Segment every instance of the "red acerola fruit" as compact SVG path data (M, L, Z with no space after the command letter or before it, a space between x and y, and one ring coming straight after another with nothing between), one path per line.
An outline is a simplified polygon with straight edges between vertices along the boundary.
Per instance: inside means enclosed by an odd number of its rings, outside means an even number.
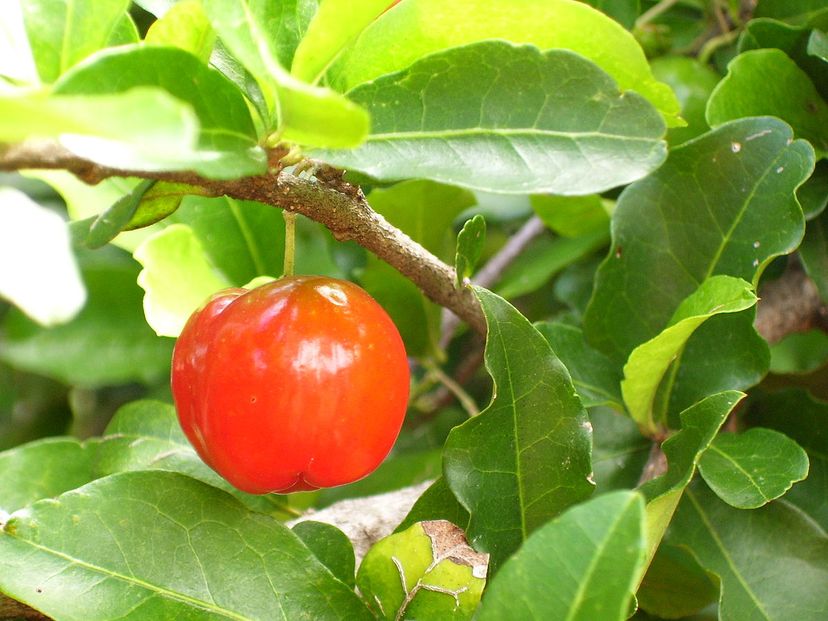
M191 316L176 344L173 357L172 390L181 426L202 459L235 487L250 493L291 492L334 486L356 481L373 471L389 452L401 429L409 393L409 368L404 346L396 326L379 304L355 283L319 276L293 276L251 290L229 289L216 294Z

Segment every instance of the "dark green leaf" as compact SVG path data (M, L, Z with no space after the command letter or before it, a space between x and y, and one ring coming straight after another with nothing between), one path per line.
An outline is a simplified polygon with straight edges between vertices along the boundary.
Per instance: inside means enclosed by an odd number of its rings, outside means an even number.
M773 258L796 249L803 233L804 221L793 191L811 174L814 158L812 148L805 141L794 141L790 127L775 119L760 118L735 121L673 150L664 166L648 177L626 188L613 215L613 244L597 275L596 287L585 317L585 333L589 341L622 362L637 345L660 333L682 300L713 274L725 274L755 283L764 268Z
M482 621L508 619L565 619L575 621L624 621L628 616L633 593L645 568L644 504L640 495L629 491L620 491L602 495L572 508L534 533L514 556L508 560L489 586L478 617Z
M500 298L482 288L474 288L487 318L488 332L485 361L495 385L493 401L482 413L456 428L450 433L444 449L444 476L451 490L471 515L468 532L479 549L490 552L493 570L503 563L535 529L570 506L589 496L592 491L590 456L591 427L567 371L543 337L516 309Z
M298 536L320 562L338 579L352 588L355 586L355 559L353 547L347 536L337 528L329 524L312 521L303 521L292 527L292 531Z
M770 347L771 352L770 371L777 374L806 374L814 371L828 362L828 334L818 329L800 332L787 335L780 341Z
M370 549L360 566L357 576L357 587L378 618L393 620L406 619L442 619L456 621L471 619L478 605L486 580L488 555L477 553L468 544L462 530L447 521L419 522L406 530L384 538Z
M101 53L64 75L55 86L55 93L66 95L96 95L122 93L137 87L161 87L178 99L191 105L200 123L199 152L203 152L203 158L190 164L199 172L212 178L231 178L265 172L266 160L263 150L256 144L257 136L248 108L240 91L218 72L209 68L190 53L177 48L150 46L125 46ZM147 109L136 113L152 118L155 110Z
M96 251L81 258L81 270L88 294L87 304L71 322L48 330L39 327L16 311L10 311L0 331L0 358L16 367L52 377L69 384L90 387L135 381L155 383L169 373L173 341L157 337L146 324L142 308L142 291L136 284L138 265L112 248L112 252Z
M75 439L69 438L50 438L32 442L0 453L0 510L10 513L41 499L53 497L86 484L91 480L94 460L94 447L85 446Z
M828 18L828 9L822 0L759 0L754 17L768 17L782 20L794 24L816 23L823 24Z
M707 606L717 601L719 593L719 581L717 576L704 570L688 550L677 546L662 544L656 553L636 594L640 608L660 618L671 619L683 618L698 612Z
M93 621L113 618L142 620L151 619L203 620L235 618L272 619L276 610L282 618L368 619L372 617L351 589L334 578L292 532L274 519L248 511L228 494L173 472L125 472L105 478L51 500L39 502L7 520L0 536L0 590L51 616Z
M458 501L446 483L444 478L439 477L432 485L428 487L414 504L408 514L394 532L399 532L405 530L418 522L433 520L446 520L466 530L469 520L469 514Z
M822 299L828 302L828 212L823 212L819 217L808 222L804 238L799 249L801 259L807 273L816 286Z
M457 238L457 245L455 257L455 269L457 276L456 283L458 287L462 286L465 279L470 278L480 258L485 243L486 227L485 219L480 213L466 221Z
M70 0L23 0L21 4L27 33L40 78L44 83L50 83L86 57L110 44L109 36L123 17L130 4L129 0L99 0L93 3Z
M823 531L828 533L828 403L817 400L802 389L788 389L777 393L762 395L752 402L747 418L748 423L777 430L791 438L807 451L810 462L810 471L807 479L793 487L785 497L785 501L796 505L822 527Z
M651 450L652 441L642 436L636 424L627 416L608 408L599 407L590 409L589 413L593 431L593 467L597 494L619 489L631 489L638 485Z
M145 195L155 184L155 180L143 180L131 192L114 203L111 207L101 214L97 218L91 225L85 240L85 245L90 248L100 248L116 237L122 230L126 229L136 212Z
M806 220L811 220L817 217L823 213L828 205L828 162L822 160L817 163L814 173L811 176L797 191L797 197L802 207Z
M623 408L620 390L621 375L620 369L601 353L591 348L586 342L580 328L559 322L540 322L535 327L549 343L571 375L573 383L585 407L589 408L605 404L622 412Z
M703 567L717 574L721 580L719 618L725 620L783 620L822 621L828 614L828 600L824 595L828 589L828 539L803 513L784 501L772 503L765 507L750 511L735 509L722 502L711 492L700 484L688 489L671 525L669 542L688 547Z
M742 509L753 509L764 505L787 492L793 484L807 477L809 461L806 452L795 442L783 434L765 428L755 428L739 434L720 434L703 455L699 463L699 471L710 488L723 500L732 506Z
M666 473L644 484L641 489L647 499L647 539L651 557L655 552L671 520L685 489L692 479L697 465L703 454L715 437L730 412L745 395L735 391L729 391L710 396L681 413L681 430L663 443L662 449L669 465Z
M447 50L420 60L407 69L356 88L348 95L372 114L372 129L364 145L352 151L318 151L314 157L387 181L409 178L415 165L415 176L477 189L506 193L554 192L560 194L586 194L608 189L642 177L659 165L665 157L664 124L658 113L641 96L621 92L611 78L596 66L572 52L557 50L543 52L531 46L515 46L503 41L489 41Z
M583 4L564 0L523 0L481 3L476 0L406 0L364 31L355 44L340 59L329 74L334 85L342 90L348 90L384 75L404 69L425 56L449 49L485 40L497 39L531 44L543 50L555 48L571 50L595 63L615 80L624 91L634 91L641 94L657 108L671 124L676 122L679 107L674 95L668 87L653 78L643 52L631 34L613 20ZM470 79L463 81L468 86L472 86Z
M828 106L816 90L812 81L784 52L776 49L761 49L742 53L728 65L728 74L719 84L711 95L707 107L707 120L713 127L739 118L765 115L779 117L791 125L797 136L809 140L818 152L825 152L828 147ZM767 75L773 75L775 79L768 81Z
M585 0L586 3L598 9L623 25L627 29L632 30L634 24L639 14L640 8L640 0Z

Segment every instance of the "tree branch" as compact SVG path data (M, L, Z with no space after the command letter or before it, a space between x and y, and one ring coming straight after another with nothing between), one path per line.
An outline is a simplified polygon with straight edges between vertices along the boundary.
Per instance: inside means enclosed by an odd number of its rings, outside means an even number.
M225 181L206 179L189 172L154 172L117 169L99 165L78 157L52 140L29 140L22 143L0 148L0 170L9 171L28 169L60 169L69 171L87 183L94 184L110 177L134 177L188 184L201 187L213 196L228 196L236 199L256 201L301 214L326 226L339 241L353 240L396 269L415 284L434 302L451 310L482 335L486 332L485 320L476 297L468 288L455 286L455 271L372 210L360 189L344 181L342 172L323 165L317 166L311 179L283 171L279 161L286 151L274 150L270 152L271 172L261 176Z
M756 329L769 343L776 343L789 334L816 328L825 330L828 325L828 306L822 302L815 284L797 263L792 262L783 276L764 285L760 290L760 300L757 306Z

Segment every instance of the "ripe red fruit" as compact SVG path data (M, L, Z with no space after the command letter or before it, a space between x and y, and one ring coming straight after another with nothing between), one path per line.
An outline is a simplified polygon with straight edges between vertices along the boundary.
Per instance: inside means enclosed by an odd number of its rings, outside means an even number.
M374 471L390 450L402 425L409 393L409 368L402 340L393 322L375 300L353 283L320 276L287 277L252 290L229 289L217 294L191 316L174 348L172 378L172 390L181 426L202 459L237 488L252 493L301 491L350 483Z

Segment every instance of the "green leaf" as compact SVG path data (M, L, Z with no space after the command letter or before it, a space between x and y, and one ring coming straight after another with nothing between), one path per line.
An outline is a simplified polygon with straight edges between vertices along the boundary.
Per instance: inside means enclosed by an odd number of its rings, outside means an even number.
M471 277L482 253L485 242L486 228L485 218L480 214L466 221L458 236L455 257L455 271L457 276L456 283L458 287L463 285L464 280Z
M274 494L252 495L239 491L208 467L197 455L182 431L174 407L157 401L140 400L131 402L119 409L106 429L104 437L96 441L94 449L94 475L88 480L120 472L140 470L164 470L183 474L231 494L251 510L277 515L284 514L285 497Z
M770 371L776 374L805 374L813 372L828 362L828 334L819 329L814 329L803 332L791 333L770 347L771 354Z
M802 207L806 220L813 220L824 212L828 203L828 161L822 160L817 163L814 173L811 176L797 191L797 197Z
M360 566L357 576L357 585L365 600L380 619L439 619L454 620L471 619L479 602L486 580L487 556L474 551L468 544L462 530L447 521L440 520L417 523L401 533L393 534L381 540L371 548Z
M52 211L35 203L24 193L15 189L0 187L0 286L0 298L10 301L40 325L50 326L68 322L80 312L87 299L85 288L80 276L75 258L70 247L68 229L63 219Z
M141 308L141 290L137 285L138 266L129 258L112 249L102 249L80 257L80 265L88 296L87 304L71 322L49 329L39 327L16 311L9 312L0 330L0 359L16 367L57 379L67 384L90 388L107 385L139 381L152 384L169 375L172 341L155 336L146 324Z
M197 153L193 155L195 161L176 164L176 148L165 157L173 161L168 165L179 169L185 164L208 177L226 179L262 173L266 170L266 158L264 152L257 144L256 131L243 95L230 81L185 50L168 47L139 45L121 47L99 53L63 76L55 86L55 93L61 95L112 95L125 92L138 87L160 87L179 100L190 105L198 118L200 125ZM130 115L122 115L120 119L130 118L131 122L144 118L144 122L155 121L156 110L148 106L143 109L132 110ZM146 130L153 135L163 131L156 123ZM179 159L186 158L186 151ZM163 159L163 152L158 157Z
M51 83L80 61L109 44L109 38L113 30L123 17L130 4L129 0L103 0L92 3L69 0L22 0L21 4L27 33L40 78L44 83Z
M590 456L591 428L568 373L542 336L516 309L500 298L482 288L474 288L487 319L488 331L485 360L495 386L492 402L483 412L452 430L445 444L443 468L446 481L458 500L471 514L468 531L478 548L490 553L493 570L502 564L535 529L570 506L588 497L592 491Z
M824 619L828 613L828 600L823 596L828 588L828 538L801 512L786 502L776 502L752 511L734 509L722 502L701 484L688 489L671 525L669 542L688 547L702 566L718 575L721 580L719 618L725 621L746 619L757 620L789 620L816 621ZM769 576L773 576L771 588L768 581Z
M63 145L80 156L104 165L129 169L156 170L177 169L192 165L204 156L197 151L198 121L188 107L168 94L156 88L141 87L121 94L78 96L56 96L48 97L38 94L10 96L0 96L0 140L7 142L18 142L33 136L59 138ZM130 118L130 123L124 123L124 118Z
M191 195L200 195L205 192L202 188L185 184L161 181L154 184L150 189L145 192L138 205L136 211L126 225L124 230L133 230L146 227L162 220L176 211L185 197Z
M319 81L342 51L355 41L359 34L385 11L389 6L389 0L325 0L309 24L307 31L297 47L291 68L291 74L303 81L314 83Z
M634 90L651 102L671 124L677 121L678 103L670 89L653 78L643 52L631 34L611 19L586 5L568 0L518 0L482 4L474 0L407 0L368 27L354 44L333 67L329 75L337 88L348 90L386 74L402 70L428 54L489 39L503 39L516 43L532 44L543 50L558 48L571 50L595 63L611 76L624 91ZM463 81L470 87L472 81Z
M682 301L665 329L653 338L634 349L624 367L624 378L621 383L621 392L630 415L639 425L644 433L651 436L659 433L659 426L664 423L664 412L653 411L656 393L669 367L681 353L691 335L701 324L714 315L724 313L733 313L744 310L754 305L757 299L750 284L742 279L720 275L707 278L695 291Z
M0 76L5 77L22 84L36 84L39 80L33 56L24 24L22 7L19 1L0 3L0 47Z
M205 13L200 0L183 0L173 5L167 13L151 25L146 34L145 38L146 44L176 47L189 52L204 62L208 61L212 52L216 36Z
M645 569L644 504L640 494L628 491L620 491L602 495L572 508L534 533L514 556L508 560L489 586L478 617L481 621L505 619L548 619L625 621L628 617L634 591Z
M158 335L177 337L193 312L198 308L215 292L229 287L233 284L210 262L198 238L190 227L182 224L173 224L144 241L135 251L134 256L143 268L138 277L138 283L144 290L144 310L148 323Z
M181 619L272 618L277 609L285 619L308 615L317 618L344 619L368 619L372 618L351 588L336 580L292 532L274 519L248 511L229 495L190 478L167 472L130 472L107 477L52 500L40 502L8 519L0 536L0 590L53 617L84 619ZM159 554L159 550L176 551L172 554Z
M99 248L113 240L131 222L146 194L155 184L155 180L143 180L128 194L122 197L92 222L84 244L91 249Z
M828 12L822 0L762 0L758 4L755 13L755 17L768 17L783 20L793 24L807 24L828 19Z
M639 607L652 615L667 619L678 619L692 615L718 600L719 590L719 577L704 570L688 550L681 547L662 544L658 549L636 594Z
M94 451L73 438L49 438L28 443L0 453L0 510L11 513L40 499L54 497L64 492L81 486L90 481L93 468Z
M816 286L822 299L828 302L828 212L823 212L819 217L808 222L804 238L799 249L799 253L805 270Z
M630 489L638 486L651 450L652 442L641 435L637 426L629 417L611 409L602 407L594 407L589 410L590 420L593 427L593 467L597 493L604 493L611 490Z
M566 237L578 237L598 231L607 231L609 224L609 215L603 201L598 194L570 197L547 195L537 195L530 197L532 207L536 214L548 228L560 235Z
M711 93L719 82L720 76L709 67L692 58L681 56L663 56L652 61L651 68L655 77L670 86L678 98L681 105L681 116L687 123L687 127L673 127L668 130L667 139L671 146L679 145L706 132L709 128L705 115L706 105Z
M475 196L468 190L424 180L413 180L397 184L389 188L373 190L367 197L373 209L414 240L441 259L449 259L452 242L451 229L453 221L461 212L475 204ZM360 278L361 284L386 310L395 322L405 342L407 352L413 356L428 356L439 350L441 308L433 303L408 279L404 277L386 263L370 255Z
M706 483L720 498L732 506L742 509L756 509L785 494L793 484L807 477L809 461L806 452L795 442L783 434L769 429L755 428L739 434L728 433L719 435L705 452L699 464L699 470Z
M460 504L446 483L444 477L438 477L423 493L414 504L404 519L394 532L401 532L420 522L435 520L445 520L466 529L469 521L469 515L465 508Z
M584 406L588 408L604 405L623 411L622 399L619 390L621 374L617 366L601 353L591 348L585 341L582 330L578 327L559 322L540 322L534 326L544 337L570 373L573 383Z
M587 4L591 5L620 23L627 29L632 30L640 11L640 0L585 0Z
M587 340L619 362L623 362L635 347L659 334L683 299L695 291L704 280L715 274L724 274L756 283L765 266L775 257L795 250L801 239L805 223L794 195L795 189L811 174L815 157L808 142L793 140L791 128L774 118L736 120L673 150L664 165L650 176L628 187L619 199L612 220L613 244L597 275L595 289L583 322ZM688 235L687 223L692 221L692 235Z
M291 529L313 553L316 558L340 581L353 588L355 584L355 559L353 547L350 540L341 530L329 524L309 520L298 523Z
M774 49L765 49L745 52L736 57L728 66L728 74L719 84L710 96L707 108L707 120L713 127L738 118L765 115L779 117L791 125L798 136L809 140L817 151L824 153L828 147L828 105L817 92L812 81L784 52ZM774 80L767 80L767 75L774 75Z
M269 131L274 131L285 140L309 146L336 148L352 147L361 143L367 134L370 120L367 112L343 96L327 88L314 87L291 76L285 68L289 63L284 61L293 48L289 43L285 46L279 43L280 37L285 31L291 32L296 14L290 15L290 3L286 6L265 0L205 0L205 8L214 28L228 48L257 80L272 117L264 120Z
M810 465L809 475L804 481L794 486L786 495L784 500L797 506L821 526L824 532L828 534L828 433L828 403L816 399L803 389L787 389L777 393L769 394L759 394L752 403L746 419L749 424L770 428L783 433L804 448L808 454Z
M497 294L509 299L533 292L546 284L561 270L583 259L601 248L606 247L609 238L607 230L597 230L580 237L572 238L557 238L541 237L537 239L505 270L495 288Z
M647 499L647 538L649 549L649 559L653 556L671 520L685 490L693 477L697 465L703 454L715 437L730 412L745 397L744 393L729 391L707 397L681 413L681 430L663 443L662 448L668 464L668 469L666 473L644 484L641 489Z
M828 62L828 36L826 33L819 30L813 30L810 35L807 46L807 51L809 55L817 57L823 61Z
M314 157L388 181L409 178L416 164L416 176L471 188L504 193L552 192L559 194L583 194L601 191L642 178L665 158L664 125L656 111L641 96L621 92L611 78L593 64L570 51L556 50L544 52L530 46L517 46L501 41L489 41L446 50L422 59L403 71L382 77L349 92L349 96L371 113L373 127L364 145L352 151L318 151ZM400 6L378 24L404 8Z

